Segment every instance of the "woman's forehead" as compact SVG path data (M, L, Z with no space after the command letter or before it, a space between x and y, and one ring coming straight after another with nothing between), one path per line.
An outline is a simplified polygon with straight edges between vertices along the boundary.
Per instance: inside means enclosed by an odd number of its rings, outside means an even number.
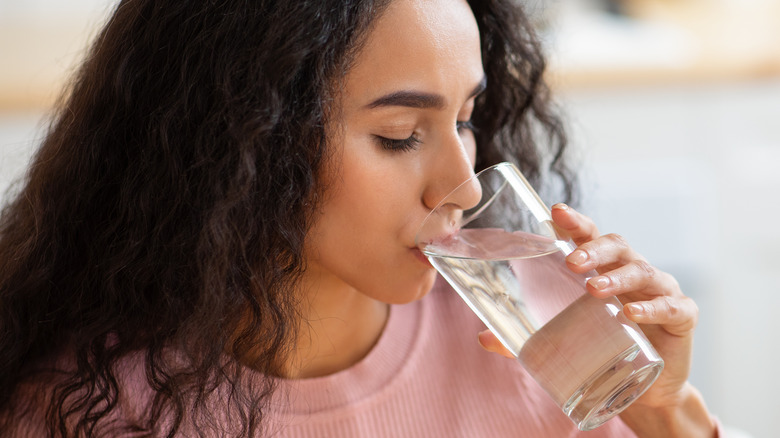
M395 0L377 20L368 35L364 45L347 75L344 90L348 98L358 105L366 105L378 97L397 90L411 90L435 92L446 96L453 93L470 92L483 76L479 35L479 29L469 6L464 0Z

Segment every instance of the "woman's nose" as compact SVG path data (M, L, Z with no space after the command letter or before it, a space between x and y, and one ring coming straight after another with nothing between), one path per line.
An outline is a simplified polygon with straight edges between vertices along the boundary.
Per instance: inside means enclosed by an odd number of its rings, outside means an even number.
M449 206L449 208L460 210L466 210L477 205L481 198L482 192L479 182L474 177L473 164L461 142L456 138L457 144L450 144L438 149L437 154L432 158L430 166L431 172L428 179L428 184L423 195L423 202L431 210L440 204Z

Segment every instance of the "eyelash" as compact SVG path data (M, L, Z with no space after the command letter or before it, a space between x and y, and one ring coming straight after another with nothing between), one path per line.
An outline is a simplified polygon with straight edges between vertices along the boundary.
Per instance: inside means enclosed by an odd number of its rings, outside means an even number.
M462 132L464 130L469 130L476 133L476 129L472 121L468 120L469 121L460 121L456 122L456 127L458 131L458 132Z
M405 139L391 139L379 136L377 137L383 149L390 151L407 151L415 149L421 141L413 134Z
M415 149L422 141L413 134L405 139L393 139L377 136L377 138L383 149L390 151L409 151ZM461 133L465 130L475 131L475 128L471 120L466 121L456 121L456 130Z

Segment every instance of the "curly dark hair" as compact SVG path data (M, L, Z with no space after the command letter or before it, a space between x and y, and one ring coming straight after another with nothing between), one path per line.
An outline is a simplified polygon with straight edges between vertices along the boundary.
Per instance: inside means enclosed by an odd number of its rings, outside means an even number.
M17 191L0 215L0 430L13 430L30 416L44 417L51 436L89 436L131 433L174 436L188 423L201 435L214 436L218 416L208 410L208 394L216 388L228 386L230 403L238 414L232 435L260 436L266 403L274 388L273 379L263 379L260 388L241 384L250 368L266 376L278 375L294 339L298 316L293 288L304 269L302 247L323 190L317 182L328 155L325 134L329 104L374 21L390 0L253 1L180 1L124 0L119 3L61 101L47 134ZM571 195L572 175L564 165L565 138L559 118L551 112L540 47L527 21L512 0L470 1L480 29L487 89L477 100L473 119L478 146L478 169L502 161L516 162L532 183L555 174L564 183L564 199ZM136 420L112 421L121 405L120 363L133 355L140 359L152 397Z

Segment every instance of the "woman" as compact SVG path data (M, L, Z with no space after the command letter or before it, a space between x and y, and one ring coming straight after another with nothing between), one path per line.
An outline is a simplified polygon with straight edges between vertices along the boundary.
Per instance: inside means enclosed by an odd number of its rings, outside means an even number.
M160 2L131 0L121 2L81 68L16 198L5 208L0 225L0 291L2 335L0 425L13 436L572 436L577 430L512 361L474 349L478 321L452 296L414 248L414 230L439 199L477 170L499 161L515 161L533 182L557 180L568 190L572 180L563 162L564 141L558 120L548 111L540 52L522 15L507 1L422 0L287 2ZM650 436L715 436L715 426L698 393L686 382L697 309L668 275L655 270L616 236L600 236L591 221L562 204L554 208L555 219L581 246L567 260L574 271L602 271L588 286L593 295L621 295L631 318L641 323L668 365L658 382L621 416L594 432L600 436ZM494 337L485 331L478 337L487 350L503 353Z

